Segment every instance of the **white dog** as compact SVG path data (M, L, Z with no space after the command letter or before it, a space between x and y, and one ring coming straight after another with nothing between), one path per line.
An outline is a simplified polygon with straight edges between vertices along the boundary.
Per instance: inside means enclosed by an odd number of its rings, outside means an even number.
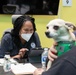
M59 19L55 19L53 20L52 20L48 23L46 27L47 29L45 33L48 38L53 38L58 44L56 48L58 53L58 56L60 56L71 49L72 46L75 45L75 39L76 41L75 36L73 33L70 29L74 29L73 28L74 25L72 23L64 21L65 20ZM51 62L49 60L47 67L47 69L51 66Z

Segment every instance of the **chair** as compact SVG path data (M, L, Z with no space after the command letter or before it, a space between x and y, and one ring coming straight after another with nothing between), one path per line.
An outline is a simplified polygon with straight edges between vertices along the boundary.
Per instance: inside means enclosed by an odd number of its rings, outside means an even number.
M23 16L21 15L12 15L11 19L12 17L12 23L14 26L14 23L18 17Z
M6 34L11 32L12 28L8 28L10 29L6 29L3 33L3 36Z

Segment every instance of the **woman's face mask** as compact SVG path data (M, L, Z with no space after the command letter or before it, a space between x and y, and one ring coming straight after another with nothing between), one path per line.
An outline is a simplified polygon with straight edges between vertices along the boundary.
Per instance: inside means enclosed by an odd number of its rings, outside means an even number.
M28 42L30 39L33 33L30 33L26 34L21 34L21 37Z

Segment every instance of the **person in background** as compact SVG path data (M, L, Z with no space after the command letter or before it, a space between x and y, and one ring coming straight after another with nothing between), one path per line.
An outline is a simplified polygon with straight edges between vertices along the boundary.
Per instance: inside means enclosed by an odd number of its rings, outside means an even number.
M3 36L1 40L1 44L0 57L4 57L4 56L6 52L10 52L10 56L13 58L19 58L17 59L23 58L27 58L29 53L31 49L37 47L41 47L40 39L39 38L37 32L36 34L36 30L35 19L29 16L26 16L22 15L18 17L18 15L16 19L16 17L12 19L13 27L13 29L11 30L12 31L4 35ZM14 14L13 16L15 16Z

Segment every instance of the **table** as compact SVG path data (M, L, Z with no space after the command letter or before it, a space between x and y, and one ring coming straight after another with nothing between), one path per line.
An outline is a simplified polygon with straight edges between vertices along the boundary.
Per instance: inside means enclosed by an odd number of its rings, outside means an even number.
M11 71L9 72L4 72L3 67L4 66L0 66L0 75L14 75Z
M0 75L15 75L12 71L6 72L4 72L3 67L4 66L0 66ZM42 67L41 66L41 63L31 63L38 68ZM24 59L20 60L16 60L21 63L26 63L26 60ZM30 75L30 74L29 73L29 75ZM32 75L32 74L31 73L31 75Z

